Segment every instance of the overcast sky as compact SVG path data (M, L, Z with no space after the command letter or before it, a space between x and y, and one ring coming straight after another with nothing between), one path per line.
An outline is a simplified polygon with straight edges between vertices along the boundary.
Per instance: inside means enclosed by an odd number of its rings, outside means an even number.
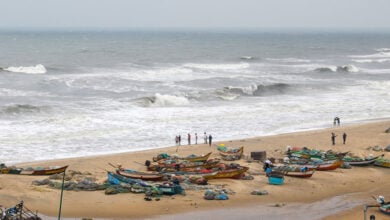
M133 29L175 29L179 28L192 29L234 29L297 28L338 29L342 28L361 29L390 29L390 0L1 0L0 29L51 28L81 29L85 28L108 29L128 28Z

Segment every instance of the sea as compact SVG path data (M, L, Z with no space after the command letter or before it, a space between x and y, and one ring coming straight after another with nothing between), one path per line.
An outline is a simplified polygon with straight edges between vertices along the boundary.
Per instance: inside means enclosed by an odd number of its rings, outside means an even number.
M200 143L205 132L218 142L321 128L333 126L333 119L338 116L343 124L351 124L390 117L390 32L338 31L149 31L142 30L120 31L109 31L29 30L23 31L1 30L0 38L0 162L8 164L136 151L174 146L176 136L180 134L183 144L187 144L187 135L190 134L194 145L196 132Z

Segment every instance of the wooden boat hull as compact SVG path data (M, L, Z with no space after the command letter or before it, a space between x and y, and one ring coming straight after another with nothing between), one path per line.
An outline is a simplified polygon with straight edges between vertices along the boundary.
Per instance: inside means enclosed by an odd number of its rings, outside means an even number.
M385 205L381 205L379 208L379 209L382 213L386 213L384 214L390 215L390 204L383 204Z
M210 152L207 154L202 156L190 157L192 156L182 157L176 157L178 158L173 157L165 158L153 157L153 161L156 162L162 159L183 160L189 161L192 162L202 162L207 161L210 156L211 156L212 152Z
M348 163L349 164L353 166L366 166L372 164L374 164L375 161L380 158L384 156L385 155L381 155L381 156L374 157L370 159L358 160L353 161L355 160L353 160L349 161L344 158L344 160L343 161Z
M212 175L207 175L203 177L208 180L211 179L231 178L238 178L249 169L249 167L245 167L241 166L241 167L235 169L231 169L219 171L216 174Z
M343 161L341 160L337 160L331 163L327 163L315 165L316 167L315 169L319 171L327 171L334 170L340 167L343 163Z
M150 171L159 171L157 172L164 171L170 172L173 171L185 171L192 168L199 168L210 169L216 166L216 165L221 162L218 160L212 159L214 160L209 160L205 162L197 162L181 163L177 163L165 164L163 163L153 164L149 166L147 166L147 169Z
M226 152L219 149L218 148L219 153L222 158L222 159L229 160L237 160L241 159L241 158L243 154L244 147L242 145L237 152L232 152L226 151Z
M117 169L116 172L119 175L130 178L137 179L141 179L147 181L158 181L162 179L163 177L163 175L157 172L141 172L133 170L127 169Z
M112 172L107 171L109 183L115 185L119 185L122 183L133 185L137 184L143 187L148 188L153 186L143 181L140 179L135 179L123 176L120 175ZM171 195L180 194L184 192L183 188L179 185L174 184L172 185L168 185L160 184L158 185L153 185L156 187L164 194L167 195ZM144 192L142 191L144 190L135 188L131 190L136 193L139 193Z
M388 159L378 158L380 159L375 160L374 165L377 166L386 168L390 168L390 160Z
M287 176L301 178L309 178L313 176L311 175L313 175L315 171L313 170L314 171L298 172L286 172L285 175Z
M115 185L119 185L122 183L131 184L129 185L138 184L145 187L150 187L151 185L147 183L146 183L139 179L135 179L123 176L120 175L112 172L107 171L108 178L108 182L111 184Z
M64 166L60 167L46 169L32 170L24 170L20 168L14 169L3 168L1 171L2 174L8 174L27 175L50 175L62 173L66 170L68 166Z

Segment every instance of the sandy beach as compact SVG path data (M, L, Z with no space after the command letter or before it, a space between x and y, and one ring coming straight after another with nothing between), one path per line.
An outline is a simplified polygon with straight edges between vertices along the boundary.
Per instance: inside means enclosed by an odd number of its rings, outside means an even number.
M235 193L229 196L229 200L221 201L203 199L204 191L187 190L185 195L163 196L160 201L144 201L144 194L137 194L125 193L113 195L105 195L104 191L64 191L62 207L62 218L77 219L85 218L104 219L202 219L212 216L216 219L324 219L328 220L339 219L363 219L363 208L365 204L376 204L371 195L383 195L388 201L390 197L390 169L372 166L364 167L354 167L350 169L337 169L333 171L317 171L311 178L305 179L286 177L284 185L279 186L269 185L262 169L262 163L243 159L234 162L250 167L248 174L253 176L254 180L219 179L208 181L210 185L222 185ZM178 154L182 156L212 152L211 158L219 156L215 146L222 143L229 147L235 147L244 146L244 154L247 159L252 151L266 151L268 157L283 158L287 146L297 147L344 152L348 151L359 156L379 155L384 154L386 158L390 158L390 152L383 152L373 151L371 147L378 146L383 148L390 144L390 133L385 133L386 129L390 128L390 119L365 122L321 129L270 136L262 136L248 139L225 141L216 141L212 147L204 144L176 146L155 150L89 157L44 161L29 163L17 164L21 167L34 166L52 166L69 165L67 172L71 170L90 173L99 182L104 182L107 178L106 170L115 170L107 163L120 164L124 167L140 170L147 170L144 165L145 160L150 160L159 153ZM5 207L9 207L23 200L27 207L47 216L58 216L60 190L50 188L46 186L38 186L32 185L32 181L47 178L39 176L9 175L0 174L0 204ZM367 213L376 215L376 219L389 219L381 213L375 208L370 208ZM267 190L269 194L261 196L250 194L255 190ZM332 147L331 140L331 132L336 132L336 145ZM348 134L347 143L343 145L341 137L344 131Z

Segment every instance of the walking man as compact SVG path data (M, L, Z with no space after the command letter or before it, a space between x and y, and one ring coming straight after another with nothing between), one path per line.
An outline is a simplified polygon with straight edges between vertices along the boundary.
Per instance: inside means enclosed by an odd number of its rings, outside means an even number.
M343 144L347 143L346 142L347 135L344 131L343 136Z
M332 142L332 145L335 145L335 138L338 136L334 134L336 133L332 132L331 138Z
M198 136L196 132L195 134L195 144L197 144L198 138Z
M209 138L209 145L211 148L212 140L212 135L210 133Z
M205 131L204 134L204 143L207 144L207 141L208 137Z
M191 145L191 136L189 132L188 135L188 145Z
M179 147L181 144L181 134L180 136L179 134L178 139Z

